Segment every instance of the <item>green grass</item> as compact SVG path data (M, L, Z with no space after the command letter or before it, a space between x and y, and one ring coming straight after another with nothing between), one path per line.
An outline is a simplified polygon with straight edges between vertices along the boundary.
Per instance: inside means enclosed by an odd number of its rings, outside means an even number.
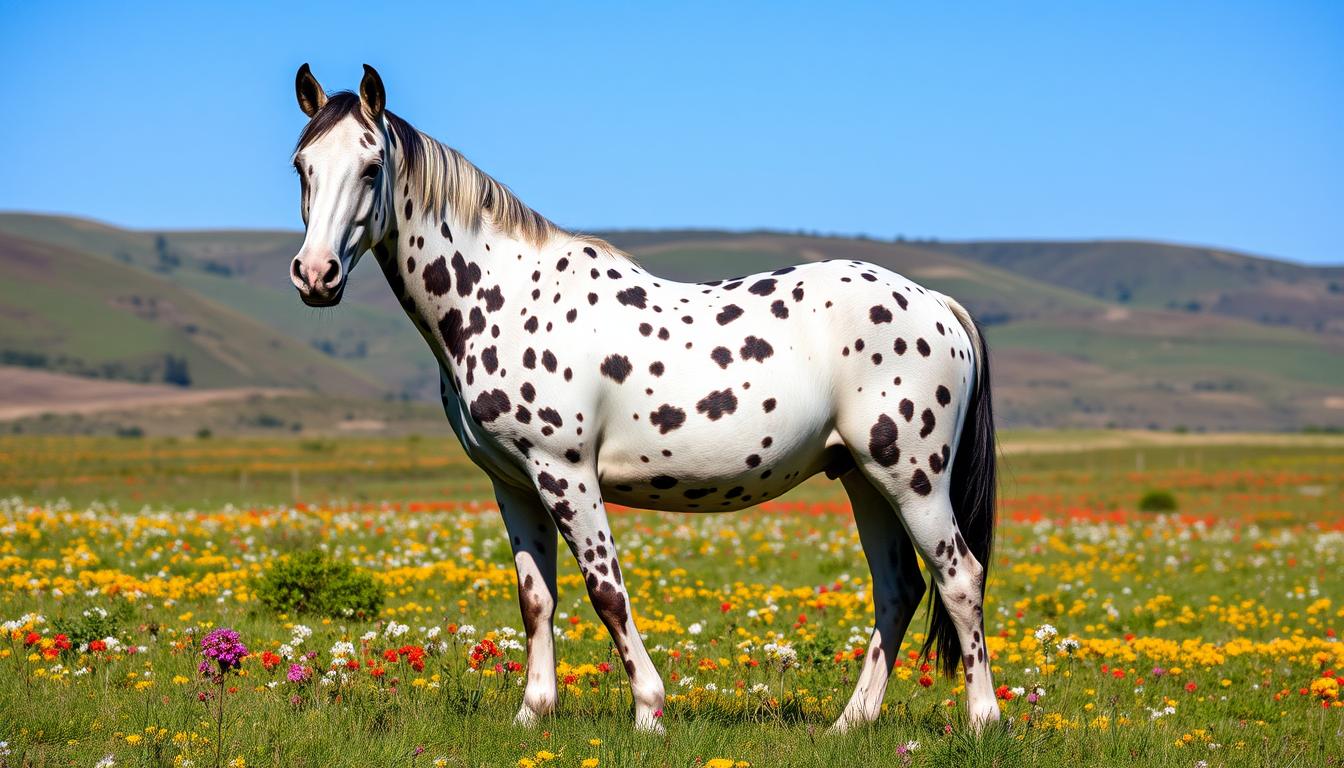
M767 508L731 515L676 515L617 510L612 516L635 612L669 691L665 737L638 736L630 728L628 687L571 562L561 559L558 656L574 685L563 686L558 711L533 730L508 725L521 699L517 673L467 672L470 646L488 633L503 643L520 623L510 553L486 483L450 439L209 439L0 438L0 496L26 499L0 503L0 619L37 611L50 621L36 628L47 639L95 606L110 611L107 632L144 653L76 653L32 660L20 639L0 644L0 740L9 744L8 766L89 766L110 753L121 766L215 765L216 723L200 695L217 693L195 670L199 637L214 626L234 626L254 653L227 683L222 762L289 766L518 766L523 759L551 765L703 765L716 758L766 765L1196 766L1340 765L1344 711L1297 691L1344 665L1344 653L1327 635L1344 630L1343 440L1336 438L1203 438L1097 433L1009 433L998 539L986 612L997 684L1046 693L1035 705L1019 695L1001 704L1012 723L977 736L966 728L957 681L931 680L904 654L878 722L839 738L822 734L850 693L857 665L834 658L863 645L870 610L862 554L837 483L814 479ZM370 569L388 590L388 604L374 623L271 615L254 599L250 580L275 554L317 545ZM295 622L314 630L296 649L315 651L318 675L330 666L332 643L376 633L362 655L387 672L375 678L366 667L334 686L284 682L287 662L268 672L259 654L290 642ZM432 647L423 671L382 659L381 650L408 644ZM1033 631L1047 622L1084 645L1073 657L1035 641ZM1180 508L1171 515L1138 513L1139 496L1152 488L1171 490ZM800 665L780 671L760 647L771 639L792 643ZM388 621L408 625L405 636L387 637ZM524 661L521 650L506 649L497 662ZM917 620L903 654L923 637ZM296 469L301 479L296 508L290 481ZM449 631L467 624L477 627L472 638Z

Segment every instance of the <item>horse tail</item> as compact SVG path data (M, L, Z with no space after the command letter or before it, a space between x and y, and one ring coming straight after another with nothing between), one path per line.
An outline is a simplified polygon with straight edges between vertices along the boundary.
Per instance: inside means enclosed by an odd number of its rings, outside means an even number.
M975 373L951 469L950 496L957 525L966 544L983 568L980 586L982 606L991 561L996 511L996 447L992 405L988 351L981 329L966 309L948 298L949 307L970 338L974 353ZM930 589L930 612L929 629L922 651L926 656L932 648L937 650L938 665L946 676L953 677L961 660L961 648L955 627L942 600L938 599L937 587Z

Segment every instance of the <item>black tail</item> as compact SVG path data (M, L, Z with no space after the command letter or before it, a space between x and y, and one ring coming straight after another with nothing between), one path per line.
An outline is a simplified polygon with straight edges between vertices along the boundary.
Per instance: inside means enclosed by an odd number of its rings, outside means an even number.
M994 533L996 501L996 447L991 395L988 351L979 325L967 315L957 314L969 334L978 341L976 375L952 466L950 495L958 527L966 544L984 569L984 579L981 583L981 605L990 565ZM930 591L929 629L922 651L926 657L932 649L936 649L938 666L946 676L953 677L962 658L960 642L953 623L934 585Z

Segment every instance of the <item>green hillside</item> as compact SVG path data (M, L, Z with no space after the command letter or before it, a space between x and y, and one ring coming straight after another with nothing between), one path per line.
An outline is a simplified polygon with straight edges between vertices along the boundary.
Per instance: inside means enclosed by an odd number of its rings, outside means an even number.
M1007 242L927 243L925 249L956 255L1125 305L1219 314L1266 324L1290 326L1311 331L1344 334L1344 267L1310 267L1222 250L1159 243L1124 241L1087 241L1079 242Z
M0 361L98 377L206 387L282 386L350 395L373 395L380 387L372 380L280 332L150 272L125 264L50 244L5 235L0 242Z
M1338 285L1343 270L1317 269L1212 251L1146 243L969 243L895 242L761 232L737 233L687 230L600 233L635 256L649 271L672 279L700 281L772 269L804 261L853 258L882 265L959 299L981 319L993 349L998 410L1006 425L1036 426L1285 429L1344 425L1344 337ZM187 358L193 384L288 384L303 379L293 361L341 372L323 380L385 396L437 399L437 377L432 359L375 267L357 267L341 307L318 311L301 306L288 282L286 266L302 239L298 233L237 231L139 232L69 218L0 214L5 286L0 292L0 317L22 319L0 331L0 349L48 350L50 367L78 371L72 360L106 376L152 376L166 353ZM80 298L53 275L97 273L99 279L81 281ZM1272 308L1289 293L1300 298L1290 316L1275 315ZM126 295L156 299L155 310L125 304ZM1125 293L1108 293L1104 286L1121 283ZM187 322L180 315L189 310L201 315Z

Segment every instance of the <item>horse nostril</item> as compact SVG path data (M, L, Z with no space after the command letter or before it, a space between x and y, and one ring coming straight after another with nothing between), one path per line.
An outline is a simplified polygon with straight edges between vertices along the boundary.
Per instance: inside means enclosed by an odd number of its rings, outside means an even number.
M304 274L299 259L295 258L291 263L291 272L292 278L304 287L310 287Z
M338 261L333 259L328 261L329 266L322 279L324 286L330 286L336 280L340 273L340 265Z

